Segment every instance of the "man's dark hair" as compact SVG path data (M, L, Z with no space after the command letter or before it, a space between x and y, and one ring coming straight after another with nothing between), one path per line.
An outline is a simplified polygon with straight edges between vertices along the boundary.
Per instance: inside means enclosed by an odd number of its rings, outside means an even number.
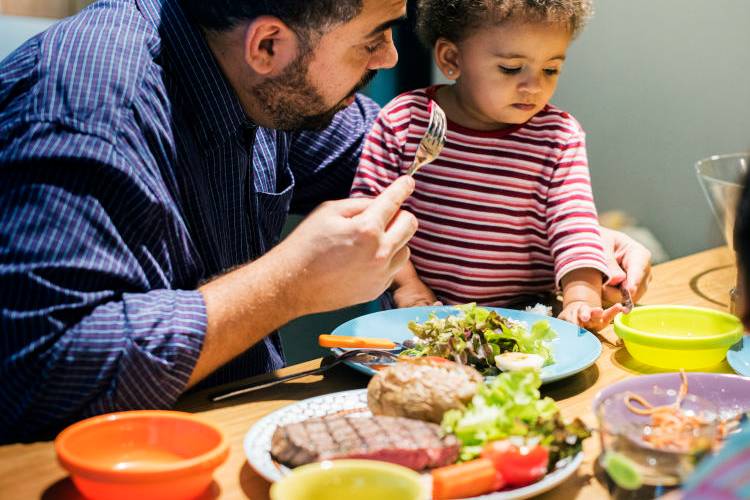
M350 21L361 12L364 0L180 0L183 8L190 19L203 28L210 31L224 31L232 28L241 22L245 22L264 15L277 17L302 37L307 37L312 33L324 33L332 26Z

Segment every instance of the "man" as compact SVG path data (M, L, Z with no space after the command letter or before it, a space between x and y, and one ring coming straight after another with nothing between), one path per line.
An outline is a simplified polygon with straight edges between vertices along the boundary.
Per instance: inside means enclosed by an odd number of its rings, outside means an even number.
M146 407L169 407L186 388L219 383L280 368L284 361L276 329L293 318L370 300L382 293L408 255L406 243L416 229L413 216L398 209L414 187L412 179L400 179L378 199L319 203L347 195L363 138L378 109L370 100L355 94L379 68L393 67L397 59L389 27L405 14L404 0L298 0L206 2L202 0L123 0L98 3L26 43L0 66L0 379L0 442L50 437L65 424L96 413ZM627 265L632 288L644 286L649 256L637 247L617 257ZM311 213L285 241L278 243L282 224L290 210ZM618 251L632 243L615 234L608 239Z

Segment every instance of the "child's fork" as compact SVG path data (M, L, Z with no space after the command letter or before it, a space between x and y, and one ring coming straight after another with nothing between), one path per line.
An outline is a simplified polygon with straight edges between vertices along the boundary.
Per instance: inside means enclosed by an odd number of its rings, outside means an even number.
M407 172L407 175L412 175L420 168L436 159L444 147L447 128L445 113L435 101L430 101L430 117L427 129L418 146L414 160Z

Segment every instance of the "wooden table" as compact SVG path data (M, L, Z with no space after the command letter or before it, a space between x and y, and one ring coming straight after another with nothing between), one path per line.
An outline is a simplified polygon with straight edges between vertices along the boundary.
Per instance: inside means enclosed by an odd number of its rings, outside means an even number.
M206 392L190 394L178 402L178 409L196 412L206 419L218 424L227 434L231 447L229 460L216 471L214 484L204 498L238 498L267 499L269 484L255 473L247 464L242 447L244 436L253 423L263 416L294 401L332 392L365 387L368 378L346 367L332 369L325 377L311 376L220 404L209 404ZM651 286L641 303L646 304L666 303L704 306L724 310L728 309L728 290L735 281L736 273L728 250L722 247L672 261L655 267ZM0 447L0 497L10 499L76 499L80 497L65 472L56 462L53 446L49 441L27 445L11 445ZM566 419L580 415L590 426L596 424L590 404L598 391L614 382L643 373L654 373L654 369L635 362L623 348L616 348L604 342L602 354L594 366L572 377L544 386L543 393L556 399ZM585 461L576 475L542 498L606 498L607 492L594 470L595 459L600 452L597 439L588 439L585 448ZM277 375L292 373L318 366L318 359L281 370ZM725 361L714 371L732 372ZM602 333L605 338L616 339L611 327Z

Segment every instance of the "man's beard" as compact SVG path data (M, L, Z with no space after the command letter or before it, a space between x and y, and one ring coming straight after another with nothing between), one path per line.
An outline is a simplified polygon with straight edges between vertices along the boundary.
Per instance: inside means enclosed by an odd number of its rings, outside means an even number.
M278 76L267 80L253 87L252 91L260 105L264 107L264 112L273 122L273 128L280 130L321 130L329 126L338 112L347 107L345 101L367 85L374 77L378 71L372 70L367 71L349 94L335 105L327 109L322 97L314 87L307 81L307 70L311 52L298 57Z

